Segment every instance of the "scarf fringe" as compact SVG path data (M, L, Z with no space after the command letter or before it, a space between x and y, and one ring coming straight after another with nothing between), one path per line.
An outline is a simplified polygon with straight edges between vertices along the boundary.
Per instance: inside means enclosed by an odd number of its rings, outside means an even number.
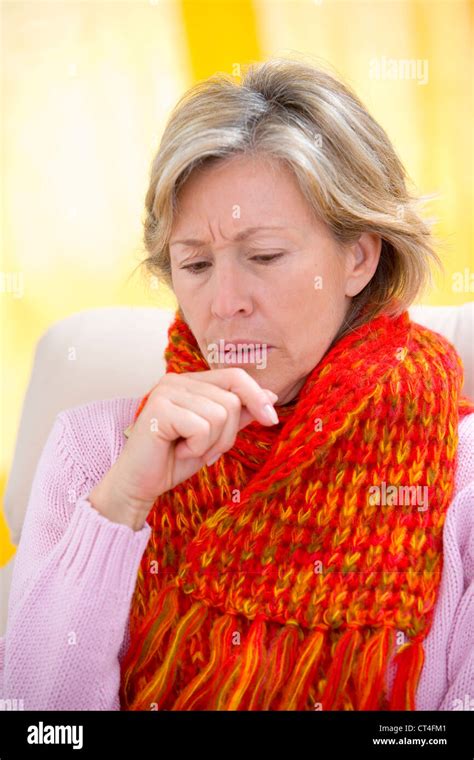
M177 670L185 644L199 629L207 616L208 608L204 603L200 602L193 605L183 617L181 617L175 629L164 660L149 684L144 684L140 693L133 704L131 709L141 709L140 705L159 704L164 703L174 684Z
M424 661L425 656L422 641L412 641L403 645L395 656L394 660L397 665L397 669L393 685L389 706L390 711L403 711L407 710L412 711L416 709L416 691Z
M369 634L364 642L362 631L354 627L345 631L330 649L329 640L330 631L317 629L305 633L297 623L288 622L278 630L267 647L270 630L269 622L260 617L252 621L242 644L236 645L233 639L239 627L235 614L225 613L214 619L209 636L209 661L179 693L175 691L176 678L184 648L199 651L197 634L204 634L203 622L208 618L209 607L202 601L194 602L185 614L180 607L180 591L173 582L164 588L158 596L152 624L143 628L122 665L122 670L130 672L130 665L134 663L137 693L129 694L129 683L124 679L121 690L123 710L150 710L152 705L171 710L310 710L319 708L325 710L414 710L416 689L424 658L422 642L408 642L394 655L397 668L391 698L387 699L385 679L395 635L393 628L385 626ZM167 632L169 637L158 668L153 671L153 659L163 653L163 646ZM147 669L154 674L147 680ZM324 653L329 661L323 661Z
M327 681L321 701L323 710L337 710L344 699L348 682L352 671L357 649L361 642L362 636L359 630L355 628L351 628L344 633L339 640L336 645L332 661L326 676Z
M208 664L184 689L172 707L173 710L195 710L206 704L223 679L223 665L227 659L226 654L232 650L232 638L235 632L235 621L232 615L224 615L215 621L210 634L210 646L211 656Z
M267 634L266 625L264 619L257 619L252 622L245 642L235 661L231 666L215 699L210 704L210 709L231 711L241 709L245 699L252 688L259 679L258 669L264 659L264 645Z
M361 711L380 710L386 698L386 685L385 681L388 661L393 648L395 633L393 628L384 626L374 635L369 637L363 648L359 658L356 672L357 692L358 696L356 709Z
M280 701L278 705L275 709L282 710L303 710L306 703L311 686L316 677L323 647L326 638L325 633L320 630L317 630L308 635L297 660L293 667L291 676L285 687Z
M276 635L270 646L267 661L262 663L262 673L254 691L248 707L249 710L269 710L276 696L285 685L288 675L292 671L297 655L297 647L302 635L299 628L293 624L286 624Z
M121 664L121 683L120 694L121 702L132 703L134 695L131 694L131 680L130 676L133 668L136 676L140 675L159 650L165 634L179 615L177 595L178 589L171 589L168 584L157 596L155 611L156 617L148 618L133 638L132 642Z

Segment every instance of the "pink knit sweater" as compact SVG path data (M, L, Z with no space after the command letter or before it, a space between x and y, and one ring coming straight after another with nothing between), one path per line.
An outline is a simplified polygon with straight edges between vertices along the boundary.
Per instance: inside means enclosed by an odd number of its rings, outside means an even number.
M129 644L128 617L139 565L152 531L147 522L139 532L109 520L92 507L87 497L95 484L100 481L119 455L124 442L123 430L131 423L140 398L118 398L76 406L57 415L37 467L13 570L6 634L0 641L0 708L34 710L119 710L120 661ZM424 645L426 656L417 693L417 710L474 710L474 458L474 413L461 421L455 495L447 513L444 529L443 572L433 623ZM389 672L389 689L393 680L393 665Z

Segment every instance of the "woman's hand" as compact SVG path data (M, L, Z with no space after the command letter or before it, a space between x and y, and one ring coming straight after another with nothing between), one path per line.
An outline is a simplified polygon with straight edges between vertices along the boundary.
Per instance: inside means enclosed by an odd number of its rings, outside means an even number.
M266 425L275 424L278 420L273 404L279 396L263 388L242 368L227 368L191 373L166 373L152 390L146 403L135 423L118 459L89 496L91 503L103 514L138 529L142 526L157 497L190 477L202 467L233 447L238 431L255 419Z

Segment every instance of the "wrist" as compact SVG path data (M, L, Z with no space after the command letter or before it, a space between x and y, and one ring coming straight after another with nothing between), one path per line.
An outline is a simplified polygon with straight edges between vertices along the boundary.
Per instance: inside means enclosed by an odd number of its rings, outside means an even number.
M104 479L92 489L87 498L91 504L98 512L111 521L126 525L135 531L139 531L145 525L147 513L145 509L140 509L130 503L125 499L114 494L112 490Z

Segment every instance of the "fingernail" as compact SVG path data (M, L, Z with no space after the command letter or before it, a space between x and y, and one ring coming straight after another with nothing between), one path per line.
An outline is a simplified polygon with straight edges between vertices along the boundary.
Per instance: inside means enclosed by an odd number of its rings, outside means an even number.
M222 455L220 452L213 457L206 461L206 465L209 466L211 465L219 459Z
M279 422L279 419L277 414L274 408L269 404L265 404L263 408L264 411L266 415L269 420L270 421L275 424Z

